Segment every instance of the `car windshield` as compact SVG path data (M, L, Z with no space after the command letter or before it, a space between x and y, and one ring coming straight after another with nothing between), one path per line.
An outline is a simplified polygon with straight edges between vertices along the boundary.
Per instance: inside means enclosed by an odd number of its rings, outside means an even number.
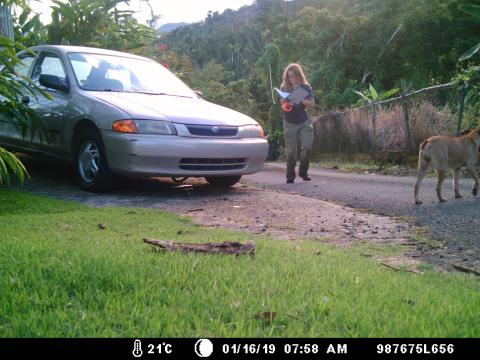
M144 93L155 95L166 95L190 97L195 97L195 93L184 83L168 70L159 64L153 61L110 55L83 53L69 53L68 56L73 68L75 75L80 86L83 90L92 91L112 91L119 92Z

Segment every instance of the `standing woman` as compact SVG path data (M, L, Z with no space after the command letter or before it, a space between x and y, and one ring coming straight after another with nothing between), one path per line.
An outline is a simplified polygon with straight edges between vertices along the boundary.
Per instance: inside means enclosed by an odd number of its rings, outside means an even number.
M281 98L281 104L283 115L284 134L287 166L287 174L286 172L287 183L293 183L296 176L295 170L297 159L297 144L300 140L301 150L299 172L299 176L305 181L310 181L311 179L308 174L311 150L313 145L313 128L307 108L313 108L315 104L312 87L308 84L301 66L297 63L293 63L288 65L284 71L281 88L282 91L288 92L292 92L299 87L301 87L310 93L304 100L299 103L291 103Z

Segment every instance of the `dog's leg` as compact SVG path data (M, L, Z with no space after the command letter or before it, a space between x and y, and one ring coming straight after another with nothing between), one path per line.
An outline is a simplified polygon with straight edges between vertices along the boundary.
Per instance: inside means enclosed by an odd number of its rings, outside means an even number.
M424 178L427 173L429 165L429 163L424 157L422 153L420 151L418 163L417 180L415 185L414 196L415 204L422 204L422 201L418 199L420 198L418 196L420 187Z
M462 198L462 196L459 192L459 176L460 168L455 168L454 171L454 175L453 179L455 198Z
M446 170L442 169L437 169L438 180L436 189L437 195L439 202L444 202L448 201L446 199L442 197L441 192L441 190L442 184L446 177Z
M436 190L439 203L440 202L447 202L447 201L442 195L442 186L444 181L446 177L446 170L444 169L437 169L437 183Z
M470 175L474 178L475 182L474 186L472 190L472 194L475 196L477 196L479 187L479 179L476 171L475 168L471 168L467 167L467 170Z

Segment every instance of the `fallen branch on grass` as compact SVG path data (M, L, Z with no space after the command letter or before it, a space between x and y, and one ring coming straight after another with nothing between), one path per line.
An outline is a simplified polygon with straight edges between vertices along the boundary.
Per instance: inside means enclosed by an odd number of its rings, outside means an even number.
M395 271L406 272L420 274L424 274L420 271L416 270L412 270L397 268L393 266L383 262L379 262L386 267L391 269Z
M466 273L471 273L475 275L480 276L480 272L474 269L469 268L464 266L452 263L449 263L449 265L450 265L456 269Z
M222 243L191 244L189 243L178 243L148 238L142 239L146 243L160 247L161 250L166 251L171 251L194 252L209 254L221 254L244 255L249 255L254 258L255 252L255 243L251 241L244 243L226 241Z

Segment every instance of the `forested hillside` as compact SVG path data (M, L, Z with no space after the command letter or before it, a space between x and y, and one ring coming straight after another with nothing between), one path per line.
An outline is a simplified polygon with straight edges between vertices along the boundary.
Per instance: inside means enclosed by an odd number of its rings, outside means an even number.
M450 0L258 0L251 6L246 6L236 11L228 10L223 13L209 13L205 21L179 28L161 38L160 57L194 86L202 90L209 99L235 107L267 122L279 116L278 106L274 106L271 94L270 72L273 86L280 85L282 68L290 62L301 62L316 93L318 108L323 110L348 106L357 102L360 97L353 91L366 89L371 83L377 91L385 91L398 86L401 81L412 82L413 89L449 81L456 74L459 56L480 41L480 21L461 9L463 5L480 3L480 1Z

